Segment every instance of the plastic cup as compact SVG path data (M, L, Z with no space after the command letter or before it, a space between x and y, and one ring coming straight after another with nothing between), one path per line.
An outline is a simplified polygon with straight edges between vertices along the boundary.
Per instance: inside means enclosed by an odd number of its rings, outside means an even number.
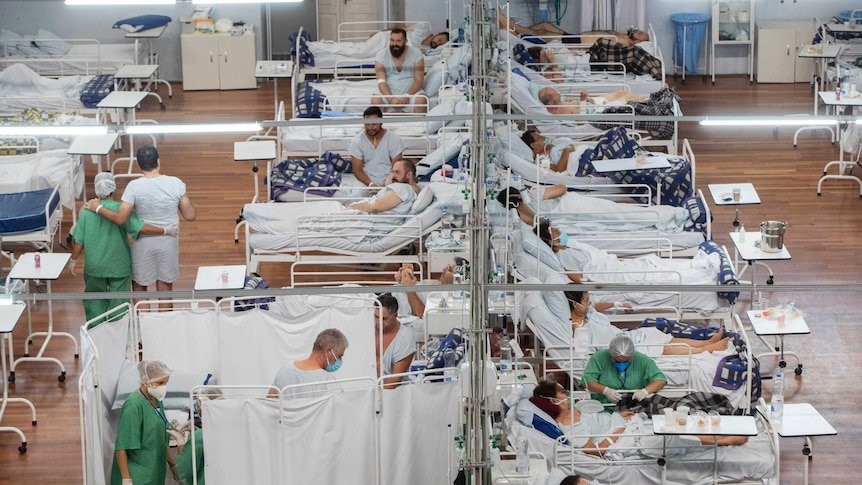
M698 410L695 414L695 422L698 428L705 428L709 422L708 416L706 412L702 410Z
M740 201L741 193L741 189L739 188L733 188L732 193L732 197L734 202L738 202Z
M756 311L760 311L764 309L763 306L762 302L760 300L756 300L752 302L752 310Z
M780 326L785 324L786 320L786 311L782 310L779 310L779 312L776 317L778 325Z
M708 413L709 418L710 426L714 428L716 428L720 426L721 420L721 416L718 411L713 410Z
M665 417L665 426L674 426L676 423L676 415L675 411L671 408L664 408L663 412Z
M687 406L678 406L676 410L677 418L677 424L681 426L687 426L688 414L691 409Z

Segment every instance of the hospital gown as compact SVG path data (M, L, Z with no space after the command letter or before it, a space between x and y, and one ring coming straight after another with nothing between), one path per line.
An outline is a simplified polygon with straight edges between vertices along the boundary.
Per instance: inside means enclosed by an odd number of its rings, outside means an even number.
M380 50L375 60L382 65L385 71L386 82L390 89L393 95L405 95L413 83L414 79L414 68L417 62L423 59L423 52L418 48L410 47L408 43L406 52L402 54L404 60L401 71L396 68L393 57L389 49Z
M381 376L385 375L389 375L393 373L393 368L395 363L413 354L416 350L416 345L413 336L412 329L400 324L398 332L384 352L382 358L382 363Z
M588 440L598 444L616 430L623 428L622 433L603 455L605 459L616 460L640 454L651 457L657 458L663 454L662 445L666 443L665 456L675 456L683 453L688 449L699 450L704 448L698 438L691 436L668 435L664 437L652 434L652 427L651 422L644 414L637 414L626 420L618 413L581 413L580 421L571 425L557 424L573 447L582 448L586 445Z
M285 386L310 383L319 383L321 384L308 385L301 388L289 389L285 391L284 395L286 398L307 397L320 397L326 395L330 388L324 381L334 380L333 374L325 371L324 369L306 370L298 369L295 365L295 361L291 361L282 367L277 373L273 382L273 386L281 390Z
M384 134L377 147L373 145L364 131L357 134L350 142L348 152L350 156L363 161L363 169L371 181L378 185L382 185L392 170L392 159L404 151L404 144L400 137L388 129Z
M115 450L126 450L130 475L135 485L165 485L167 448L170 436L165 432L169 427L162 402L158 402L159 410L155 409L139 390L130 394L122 409L115 444ZM122 478L115 455L111 475L111 485L121 485Z

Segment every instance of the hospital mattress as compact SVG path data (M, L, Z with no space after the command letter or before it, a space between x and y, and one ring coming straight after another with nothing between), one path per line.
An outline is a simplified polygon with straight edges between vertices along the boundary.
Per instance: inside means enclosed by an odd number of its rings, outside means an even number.
M0 193L7 193L27 191L57 187L63 204L66 208L75 209L75 197L82 192L84 182L84 171L82 163L78 156L68 155L65 149L59 149L24 155L6 156L0 157Z
M420 226L423 234L436 225L442 215L442 210L435 204L431 204L426 210L415 216L404 216L409 218L404 224L385 234L363 238L358 241L352 238L332 236L309 237L301 236L301 249L316 249L364 253L384 253L402 246L406 243L417 238ZM297 248L297 230L279 233L250 232L248 242L251 248L256 251L291 252ZM284 214L287 208L280 204L247 204L244 209L243 213L250 226L254 227L261 218L266 219Z
M54 212L60 203L60 197L56 189L50 188L33 191L4 194L0 194L0 235L11 235L37 231L46 228L47 215ZM46 207L48 212L46 215Z

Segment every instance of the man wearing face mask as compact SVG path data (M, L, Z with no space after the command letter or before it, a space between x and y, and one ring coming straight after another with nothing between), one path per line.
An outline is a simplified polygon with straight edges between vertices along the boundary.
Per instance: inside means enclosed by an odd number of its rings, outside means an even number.
M159 361L142 361L138 366L141 385L137 391L130 394L122 408L115 443L115 455L111 476L111 485L165 484L167 463L175 479L179 477L175 457L168 452L169 436L166 432L170 427L162 401L166 395L166 386L170 377L170 371L166 365Z
M326 382L335 379L334 373L341 367L348 344L346 336L339 330L331 328L322 331L317 335L310 354L306 359L290 361L280 369L274 379L272 386L280 389L290 385L310 383L320 383L316 385L285 390L284 397L319 397L324 395L332 389Z
M663 388L667 383L667 378L661 371L653 359L645 354L635 351L635 346L632 340L625 334L619 334L611 340L607 349L600 350L592 355L585 368L581 382L592 393L592 398L604 403L613 403L622 400L622 390L633 390L632 398L636 400L642 400Z
M375 71L378 85L379 95L374 96L371 101L372 105L386 105L389 112L396 109L407 112L422 113L427 112L427 102L424 98L423 87L425 71L424 58L419 48L413 48L408 44L406 30L399 28L394 28L390 33L390 42L388 50L382 50L375 59Z

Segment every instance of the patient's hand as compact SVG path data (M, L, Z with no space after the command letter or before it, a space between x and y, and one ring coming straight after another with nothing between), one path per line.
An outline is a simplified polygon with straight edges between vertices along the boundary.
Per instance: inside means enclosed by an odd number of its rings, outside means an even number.
M416 286L417 280L413 273L411 269L402 267L396 274L396 280L400 279L399 284L406 286Z
M93 199L88 200L86 204L86 208L91 211L95 211L98 206L99 206L101 202L100 199L96 198L91 198Z

